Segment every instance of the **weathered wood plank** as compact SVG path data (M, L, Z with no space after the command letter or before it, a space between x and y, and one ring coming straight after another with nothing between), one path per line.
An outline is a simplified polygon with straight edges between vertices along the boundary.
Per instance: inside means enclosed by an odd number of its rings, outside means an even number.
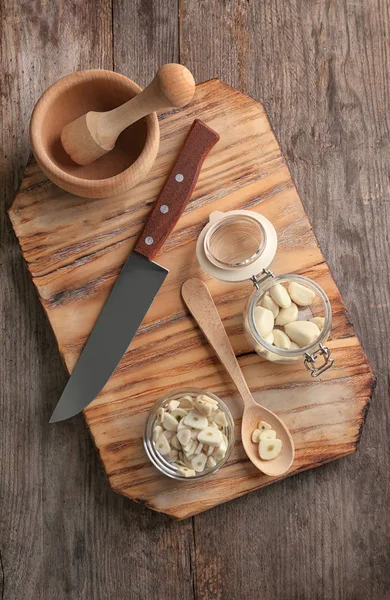
M326 600L361 600L375 597L387 599L390 584L388 564L390 525L387 515L385 482L390 467L388 450L389 420L388 387L389 277L387 232L390 224L387 174L390 157L388 88L390 23L388 4L380 0L344 2L338 0L319 2L237 0L230 2L185 0L181 1L181 58L200 80L216 75L263 102L315 231L379 380L358 454L347 459L281 483L194 518L197 543L197 574L195 581L198 597L219 598L262 598Z
M191 523L179 525L165 517L157 515L113 493L107 482L83 419L79 418L55 428L48 425L48 419L66 381L65 372L58 355L52 332L32 285L6 213L19 182L30 152L27 128L33 105L45 88L60 77L74 70L86 68L113 68L112 8L110 0L83 1L17 2L0 1L0 109L1 135L0 185L2 201L0 205L0 262L2 269L0 292L1 351L0 356L0 399L1 421L0 448L0 548L4 577L0 568L0 596L8 600L98 599L102 598L133 599L161 597L173 600L193 598L190 559L194 542ZM155 13L143 2L143 17L133 2L116 2L114 20L122 22L123 31L115 33L114 46L118 70L127 63L127 49L138 48L132 40L144 38L146 45L164 37L168 26L173 33L177 27L177 14L166 14L166 23L152 20L152 30L145 21ZM159 42L153 49L154 60L157 65L178 57L160 49ZM39 173L28 182L37 193L48 185ZM148 62L140 54L136 79L145 82L149 76L141 67Z

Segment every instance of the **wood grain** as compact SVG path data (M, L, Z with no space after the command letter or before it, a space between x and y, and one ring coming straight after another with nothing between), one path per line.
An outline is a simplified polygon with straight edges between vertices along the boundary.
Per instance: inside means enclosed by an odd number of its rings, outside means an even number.
M193 102L187 107L167 113L160 118L161 140L158 156L149 177L128 195L94 203L58 191L54 184L47 184L44 194L30 189L28 172L9 214L67 367L71 371L129 251L134 245L156 195L155 183L169 174L195 117L199 117L221 137L205 161L192 197L183 215L159 254L159 262L169 269L169 273L131 345L103 390L84 412L86 420L112 486L118 492L177 518L187 517L277 480L258 473L246 458L240 442L240 423L241 409L228 377L216 361L213 352L185 309L180 291L183 281L194 275L207 279L210 291L217 303L223 303L222 317L228 329L232 318L236 324L231 344L239 344L240 363L254 398L282 417L294 438L296 457L289 474L316 466L354 451L357 446L366 406L373 384L371 372L359 343L348 325L349 336L343 326L329 344L337 366L325 373L318 388L301 362L286 367L263 361L252 351L244 338L241 323L244 306L251 291L251 282L233 285L213 279L202 271L196 259L195 246L198 235L212 211L245 208L260 212L271 220L279 235L279 248L271 268L278 273L301 271L319 281L333 303L333 311L345 313L345 308L317 244L262 106L216 79L197 86ZM213 391L229 404L236 422L236 446L229 460L217 474L202 484L172 481L161 475L148 461L142 443L144 425L152 403L169 390L193 385ZM280 390L269 400L260 390L276 387ZM354 396L353 378L362 375L358 396ZM44 274L35 267L35 261L45 260ZM47 219L55 197L56 216ZM74 218L75 199L83 219ZM94 221L93 231L86 224L91 217ZM38 244L34 233L40 227L40 240ZM61 255L61 268L56 262L56 256Z
M114 44L111 1L89 0L13 2L1 0L0 5L0 119L0 145L2 156L0 162L0 257L1 275L0 296L1 348L0 355L0 399L1 421L0 448L0 597L6 600L82 600L154 598L157 589L161 598L187 600L193 597L191 560L194 546L191 522L178 524L113 493L107 482L83 418L77 418L55 431L47 425L50 415L67 379L47 318L39 302L6 212L16 191L31 150L28 138L28 123L34 104L45 89L60 77L74 70L88 68L112 68ZM125 26L123 43L130 49L132 32L146 42L165 37L165 23L154 22L153 37L134 4L125 2L125 15L120 16ZM133 78L145 85L154 75L143 58ZM157 46L153 50L156 65L179 58ZM168 25L172 32L177 28L177 15L171 15ZM47 183L41 179L31 184L43 191ZM171 578L166 577L168 568Z
M390 159L388 94L390 61L388 50L390 35L389 6L381 0L345 2L338 0L319 2L240 1L229 2L185 0L180 1L180 56L198 80L217 76L263 102L321 246L347 304L352 321L379 379L357 455L287 481L234 503L234 521L228 505L195 518L198 569L195 580L198 597L219 598L261 598L331 600L389 599L390 524L386 499L390 460L388 451L389 421L388 353L385 346L389 333L389 270L387 258L387 234L390 224L387 171ZM230 527L219 527L220 521L229 522Z
M389 102L389 8L383 0L306 2L275 0L180 1L179 13L169 0L97 2L10 2L0 1L0 48L1 138L0 185L3 202L0 206L2 284L0 290L2 343L0 377L2 426L0 440L1 505L0 544L5 574L4 598L8 600L42 600L84 598L149 599L158 598L277 598L281 600L389 600L390 523L388 517L389 428L388 377L389 300L388 229ZM194 71L198 81L218 77L263 101L326 257L349 308L349 314L379 379L358 453L211 510L178 524L111 493L105 482L82 419L66 424L62 432L50 432L46 423L65 382L51 332L38 301L4 211L13 198L29 154L27 128L31 109L42 91L58 77L78 68L113 68L145 86L162 63L179 60L179 38L181 61ZM334 333L352 327L340 309L334 321ZM228 328L239 344L238 323L232 317ZM31 174L31 184L44 189L45 181ZM67 467L66 484L61 473Z

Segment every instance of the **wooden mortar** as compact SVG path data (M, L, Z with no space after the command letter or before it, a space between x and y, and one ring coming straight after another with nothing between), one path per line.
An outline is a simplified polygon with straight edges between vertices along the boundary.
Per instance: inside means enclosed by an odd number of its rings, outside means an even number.
M31 118L30 135L33 151L38 164L51 181L63 189L76 195L91 198L102 198L121 194L138 184L147 174L151 168L157 155L160 135L156 113L151 113L122 132L118 139L114 149L89 165L78 165L67 155L62 146L60 136L63 127L89 111L108 111L128 101L140 92L141 88L134 82L122 75L107 70L88 70L73 73L61 79L48 88L36 104Z

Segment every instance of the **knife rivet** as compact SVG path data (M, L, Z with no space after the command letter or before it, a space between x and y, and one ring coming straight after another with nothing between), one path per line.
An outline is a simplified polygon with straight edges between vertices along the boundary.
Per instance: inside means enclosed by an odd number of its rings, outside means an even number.
M168 213L169 209L169 207L165 204L160 207L160 212L164 214Z
M178 173L177 175L176 173L175 180L178 182L182 182L184 180L184 176L180 173Z
M152 245L154 241L152 237L149 236L145 238L145 242L148 246Z

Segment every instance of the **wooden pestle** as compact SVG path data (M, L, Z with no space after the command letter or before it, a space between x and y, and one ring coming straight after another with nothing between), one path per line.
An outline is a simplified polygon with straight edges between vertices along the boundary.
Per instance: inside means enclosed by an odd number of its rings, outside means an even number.
M152 82L141 92L129 101L116 108L106 112L100 112L90 111L64 127L61 133L61 141L64 148L73 161L81 165L88 165L114 148L117 139L122 131L145 116L153 112L174 107L181 107L187 104L192 100L195 90L195 81L190 71L181 64L164 64L158 71Z

